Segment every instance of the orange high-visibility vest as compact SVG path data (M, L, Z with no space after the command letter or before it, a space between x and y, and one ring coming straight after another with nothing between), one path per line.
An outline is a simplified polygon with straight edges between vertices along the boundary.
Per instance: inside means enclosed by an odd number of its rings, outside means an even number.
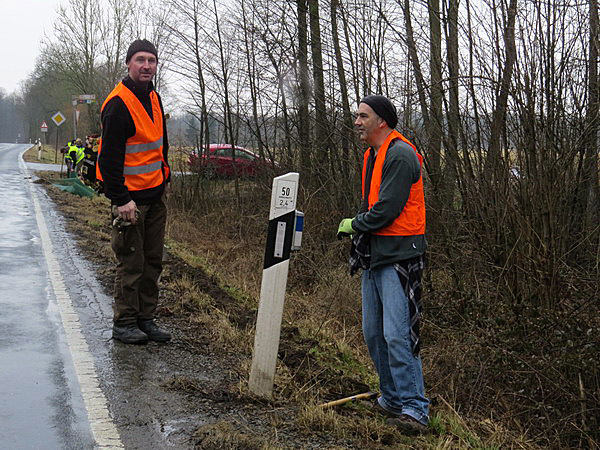
M378 151L375 162L372 174L368 198L368 208L371 209L378 200L384 161L390 144L392 140L397 138L410 145L417 155L420 164L421 174L418 181L411 186L409 197L403 209L398 217L389 225L372 233L377 235L398 236L406 236L421 235L425 233L425 209L424 194L422 176L423 157L417 152L416 147L397 131L393 130L388 136ZM368 148L364 155L364 159L362 175L362 187L363 199L365 195L365 179L369 154L374 149Z
M152 188L160 185L168 178L169 170L163 156L163 118L156 92L151 91L150 95L153 117L151 120L144 107L134 94L121 81L108 96L102 106L102 111L108 101L117 96L124 102L133 119L136 131L135 135L126 140L126 145L123 172L125 180L125 185L129 191L134 191ZM97 179L102 180L101 174L97 163ZM102 142L100 139L98 150L98 159L101 152Z

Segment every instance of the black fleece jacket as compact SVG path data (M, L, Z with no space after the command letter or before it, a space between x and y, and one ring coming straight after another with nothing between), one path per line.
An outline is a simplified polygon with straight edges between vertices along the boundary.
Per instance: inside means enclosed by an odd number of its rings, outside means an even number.
M128 191L123 173L126 144L127 139L135 135L136 131L133 119L123 100L118 97L113 97L104 107L101 114L102 128L102 146L98 161L99 166L104 182L104 192L114 205L123 206L131 200L140 205L154 203L160 199L165 189L165 182L153 188L136 191ZM136 84L131 78L127 77L122 82L139 100L151 119L153 119L150 92L155 88L150 82L147 87ZM168 162L168 151L169 147L166 123L162 101L158 95L161 113L163 117L163 150L164 160Z

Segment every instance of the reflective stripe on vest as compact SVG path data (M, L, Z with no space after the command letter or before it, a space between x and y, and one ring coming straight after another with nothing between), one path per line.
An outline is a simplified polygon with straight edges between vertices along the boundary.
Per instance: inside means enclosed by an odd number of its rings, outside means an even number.
M147 174L159 170L162 166L162 161L157 162L146 165L138 166L125 166L123 172L124 175L134 175Z
M422 173L422 165L423 161L422 157L416 150L415 146L394 129L388 136L377 152L373 169L369 191L368 201L369 209L378 201L384 162L389 146L394 139L399 139L408 144L415 152L418 158L421 170L421 174L417 182L413 183L411 187L409 197L399 216L389 225L373 233L377 235L400 236L406 236L421 235L425 233L425 206ZM369 153L374 150L370 148L364 153L364 159L362 177L362 187L363 199L365 192L365 182L366 168L369 157Z
M78 164L80 162L84 159L85 155L84 149L76 146L75 149L76 149L77 159L76 163Z
M144 144L139 144L127 145L126 148L126 153L136 153L155 149L162 146L163 142L163 138L162 137L156 141L150 143Z
M134 122L136 134L126 140L125 155L123 173L127 189L131 191L149 189L160 185L168 178L169 169L163 158L163 118L157 94L153 91L149 93L152 107L152 120L138 98L121 82L115 88L106 99L101 109L114 97L118 96L125 104ZM97 178L102 180L98 165ZM100 155L102 146L100 142L98 155Z

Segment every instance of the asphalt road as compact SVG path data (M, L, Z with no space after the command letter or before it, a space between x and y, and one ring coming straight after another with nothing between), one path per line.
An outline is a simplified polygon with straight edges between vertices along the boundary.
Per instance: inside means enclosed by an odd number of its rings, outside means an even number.
M81 393L53 291L51 287L48 272L28 183L18 161L18 155L30 145L0 144L0 437L0 448L17 449L92 448L94 443Z
M189 359L189 347L176 334L169 345L150 343L145 346L124 345L111 339L112 317L112 299L101 285L96 274L97 266L82 255L75 238L66 229L66 222L42 186L36 183L34 171L48 168L23 162L21 155L30 145L0 144L0 450L35 449L191 449L190 437L198 426L218 419L223 411L206 402L199 403L185 393L169 388L169 381L178 376L192 377L197 380L219 380L223 370L210 357L194 354L194 363Z

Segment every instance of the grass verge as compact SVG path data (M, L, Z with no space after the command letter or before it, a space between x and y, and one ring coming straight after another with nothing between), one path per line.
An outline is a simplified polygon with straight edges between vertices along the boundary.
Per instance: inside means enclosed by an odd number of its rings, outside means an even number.
M288 428L310 436L334 438L340 448L477 448L484 449L507 448L536 448L523 432L512 432L493 419L462 416L440 395L432 413L430 434L413 438L404 436L384 423L383 418L357 405L351 404L333 409L322 409L320 403L376 388L377 382L361 338L357 280L348 278L342 266L320 272L313 261L303 261L300 253L291 264L301 264L319 275L307 277L305 273L291 276L282 327L273 406L286 405L292 416L274 420L273 432L284 436ZM254 336L253 328L258 301L263 247L259 224L250 225L251 232L243 231L235 224L226 225L229 211L217 210L201 216L191 216L172 206L168 229L169 255L162 278L161 313L183 318L202 333L203 348L236 357L237 396L250 404L256 401L246 388ZM101 198L80 198L48 186L48 191L68 220L70 229L78 236L83 247L93 248L98 261L106 266L99 274L109 287L112 273L107 199ZM217 422L199 427L194 437L196 448L297 448L292 440L266 438L251 428L243 429L228 422ZM342 253L338 245L322 249L321 258L333 257ZM173 380L174 388L197 389L189 380ZM425 352L424 359L427 363L433 352ZM49 180L57 174L42 174ZM190 336L190 341L201 338Z

